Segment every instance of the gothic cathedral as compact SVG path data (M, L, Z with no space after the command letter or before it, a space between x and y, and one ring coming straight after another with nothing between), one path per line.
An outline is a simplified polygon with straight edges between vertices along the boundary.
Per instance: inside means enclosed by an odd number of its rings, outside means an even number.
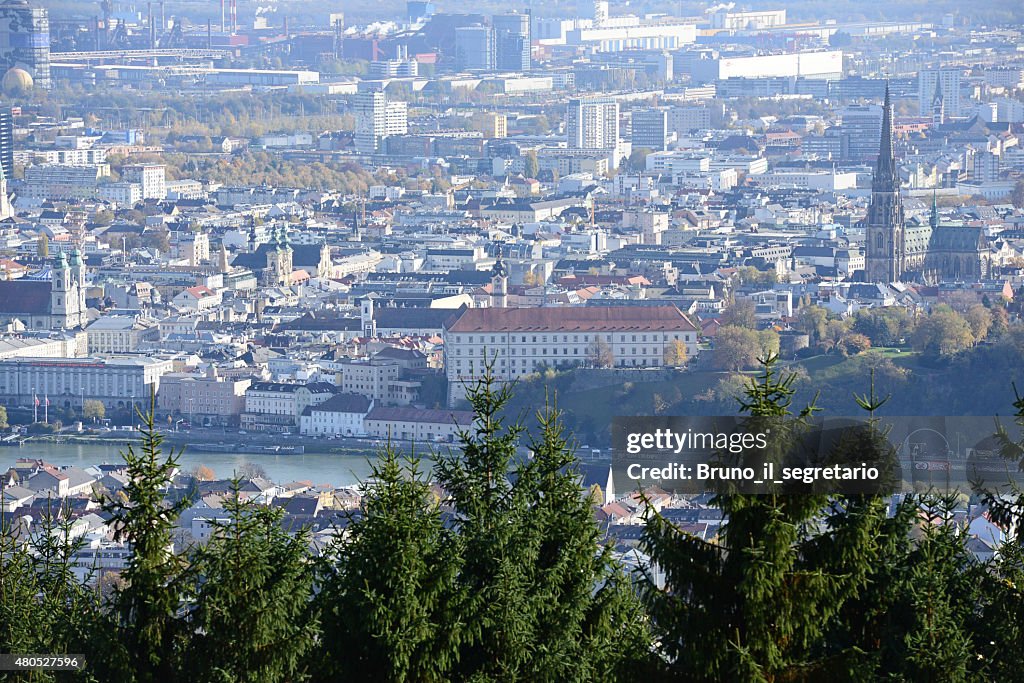
M879 154L872 183L872 195L865 222L865 244L866 250L865 281L875 283L912 282L931 284L946 281L976 281L990 277L990 246L983 228L963 225L940 225L935 201L928 224L906 225L893 142L892 105L887 87L885 96Z

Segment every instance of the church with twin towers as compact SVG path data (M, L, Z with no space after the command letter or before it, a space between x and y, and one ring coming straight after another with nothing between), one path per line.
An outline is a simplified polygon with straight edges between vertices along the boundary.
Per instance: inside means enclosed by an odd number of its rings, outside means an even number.
M940 223L934 196L929 220L922 224L906 224L900 187L900 180L894 146L892 104L887 86L885 96L879 153L873 178L871 199L865 222L865 281L875 283L889 283L900 282L930 284L954 281L977 281L991 277L991 251L988 238L983 227Z

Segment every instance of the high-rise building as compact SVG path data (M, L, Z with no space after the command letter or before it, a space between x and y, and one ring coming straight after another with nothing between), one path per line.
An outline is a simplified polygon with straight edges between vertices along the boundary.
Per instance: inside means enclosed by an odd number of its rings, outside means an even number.
M875 160L879 152L879 141L882 129L883 109L876 105L851 105L844 108L841 112L841 132L840 141L842 158L848 161L859 162L866 162Z
M162 164L138 164L122 167L122 180L128 182L141 184L143 199L165 199L167 195L166 182L166 166Z
M665 150L669 141L668 116L667 110L663 108L651 108L647 109L637 109L632 112L632 120L631 141L634 149L639 148L645 148L657 151Z
M618 133L619 103L612 99L599 97L584 99L578 98L570 99L567 112L566 126L568 149L612 149L618 147Z
M495 32L492 27L484 26L468 26L456 28L455 33L456 57L456 67L461 70L471 70L494 71L496 64L496 49Z
M531 69L531 49L530 16L526 14L511 13L507 14L494 15L492 19L496 44L496 69L503 71L523 72Z
M0 5L0 68L5 72L13 68L22 68L30 74L36 87L47 88L51 87L50 64L50 47L49 22L47 9L33 6L26 0L7 0Z
M670 131L682 136L694 130L703 130L711 127L711 121L710 110L704 106L672 106L668 112L668 126Z
M14 166L14 161L13 116L10 108L0 109L0 167L3 171L6 178L13 178Z
M354 139L356 151L362 154L373 154L381 151L383 140L388 136L406 134L408 129L407 104L401 101L389 102L383 92L365 92L357 95L354 104L354 111L356 119L356 127Z
M941 93L943 114L945 118L953 118L960 117L962 113L960 98L961 76L961 70L953 68L944 68L932 70L923 70L918 73L918 93L919 111L924 115L935 110L934 99L937 92Z

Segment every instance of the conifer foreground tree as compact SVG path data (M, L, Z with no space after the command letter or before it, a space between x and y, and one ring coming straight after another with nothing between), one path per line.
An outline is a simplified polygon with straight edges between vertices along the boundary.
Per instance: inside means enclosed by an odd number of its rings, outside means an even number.
M175 680L185 634L178 618L185 577L185 557L175 552L173 545L173 531L180 512L191 503L186 499L166 504L164 494L177 467L180 453L170 450L165 457L162 451L163 437L155 425L155 397L151 397L149 411L140 413L142 438L138 451L132 444L123 452L128 482L123 491L125 499L107 498L102 507L113 516L111 522L117 540L130 543L132 554L110 606L115 628L106 652L92 660L101 672L100 679L161 683Z
M344 530L346 537L337 539L326 551L320 568L320 589L314 601L323 629L314 657L318 680L343 680L351 677L379 681L446 681L456 660L459 617L453 598L457 559L450 551L450 539L445 532L436 500L415 456L404 461L389 440L373 467L371 480L363 486L362 510Z
M656 513L649 519L641 546L665 576L664 589L648 581L645 591L648 612L660 641L664 672L680 680L811 681L855 671L862 666L860 653L854 648L826 653L826 633L845 601L863 587L879 546L872 541L884 519L884 507L876 502L861 504L824 495L774 493L754 495L726 491L718 494L712 502L723 511L724 522L715 543L682 532ZM817 411L812 403L792 417L793 376L776 370L777 357L771 356L762 361L762 374L747 387L740 409L754 420L771 420L774 443L784 450L790 441L773 430L799 435L805 419ZM829 520L829 512L856 507L857 514Z
M307 556L308 532L302 528L292 535L281 526L283 510L241 499L239 490L240 482L236 480L223 504L229 520L215 523L211 539L192 553L191 573L197 583L194 592L194 606L189 613L188 624L193 633L185 659L183 680L231 683L281 683L306 680L307 658L318 632L318 626L309 609L313 572Z
M588 499L583 495L573 456L556 412L546 409L538 414L540 434L532 444L532 460L516 452L524 429L519 422L506 426L501 414L511 395L511 386L497 382L488 367L483 378L467 391L475 421L461 430L458 450L439 457L435 475L452 509L458 565L456 602L460 619L459 656L452 677L459 680L488 680L585 681L613 677L630 668L633 675L648 656L649 642L634 591L601 544Z

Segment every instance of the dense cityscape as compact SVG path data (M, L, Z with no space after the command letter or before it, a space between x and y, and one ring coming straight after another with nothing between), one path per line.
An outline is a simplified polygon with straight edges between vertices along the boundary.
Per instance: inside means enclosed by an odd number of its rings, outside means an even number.
M642 488L612 472L614 418L801 414L917 416L921 433L941 416L1023 415L1024 317L1024 10L1016 3L728 2L572 2L468 5L440 0L393 2L0 0L0 562L29 576L59 530L67 575L101 596L90 614L119 614L140 579L139 492L151 485L167 511L158 541L183 563L202 567L224 549L221 531L254 522L283 530L265 543L298 562L357 561L389 510L417 507L423 554L450 531L486 558L474 528L473 462L507 473L538 518L551 513L541 501L568 494L565 515L590 542L566 553L599 554L589 576L606 617L655 658L603 656L576 670L567 652L505 664L498 645L429 644L422 669L393 653L352 655L386 680L538 680L656 680L669 669L682 680L821 680L823 662L880 646L836 604L817 630L739 642L682 666L689 649L732 637L733 622L693 607L671 617L657 594L720 591L672 568L671 534L721 549L755 526L734 494L681 495L667 485ZM880 536L926 539L1012 585L1021 611L1020 499L964 489L937 497L906 488L859 511ZM162 644L135 642L125 660L154 662L146 676L107 652L112 680L328 680L362 671L309 664L341 653L324 647L331 609L319 604L317 634L288 631L296 652L258 674L171 668ZM871 662L842 659L857 680L1012 680L1012 658L985 650L986 664L950 665L919 643L947 626L930 625ZM813 542L844 543L822 530L861 504L829 502L790 515L802 534L785 542L806 571L847 571L813 565ZM899 454L911 468L941 470L978 452L977 444L946 444L932 464L908 434ZM169 599L168 619L201 633L215 625L189 621L193 586ZM292 587L313 605L340 587L312 571ZM546 489L529 474L551 465L571 489ZM945 616L985 612L986 599L974 595ZM1000 454L1024 464L1024 448L1004 433ZM17 601L0 593L0 625L14 624ZM710 618L707 635L678 635L684 622L695 628ZM15 638L0 632L0 653L17 653ZM543 406L558 406L558 438Z

